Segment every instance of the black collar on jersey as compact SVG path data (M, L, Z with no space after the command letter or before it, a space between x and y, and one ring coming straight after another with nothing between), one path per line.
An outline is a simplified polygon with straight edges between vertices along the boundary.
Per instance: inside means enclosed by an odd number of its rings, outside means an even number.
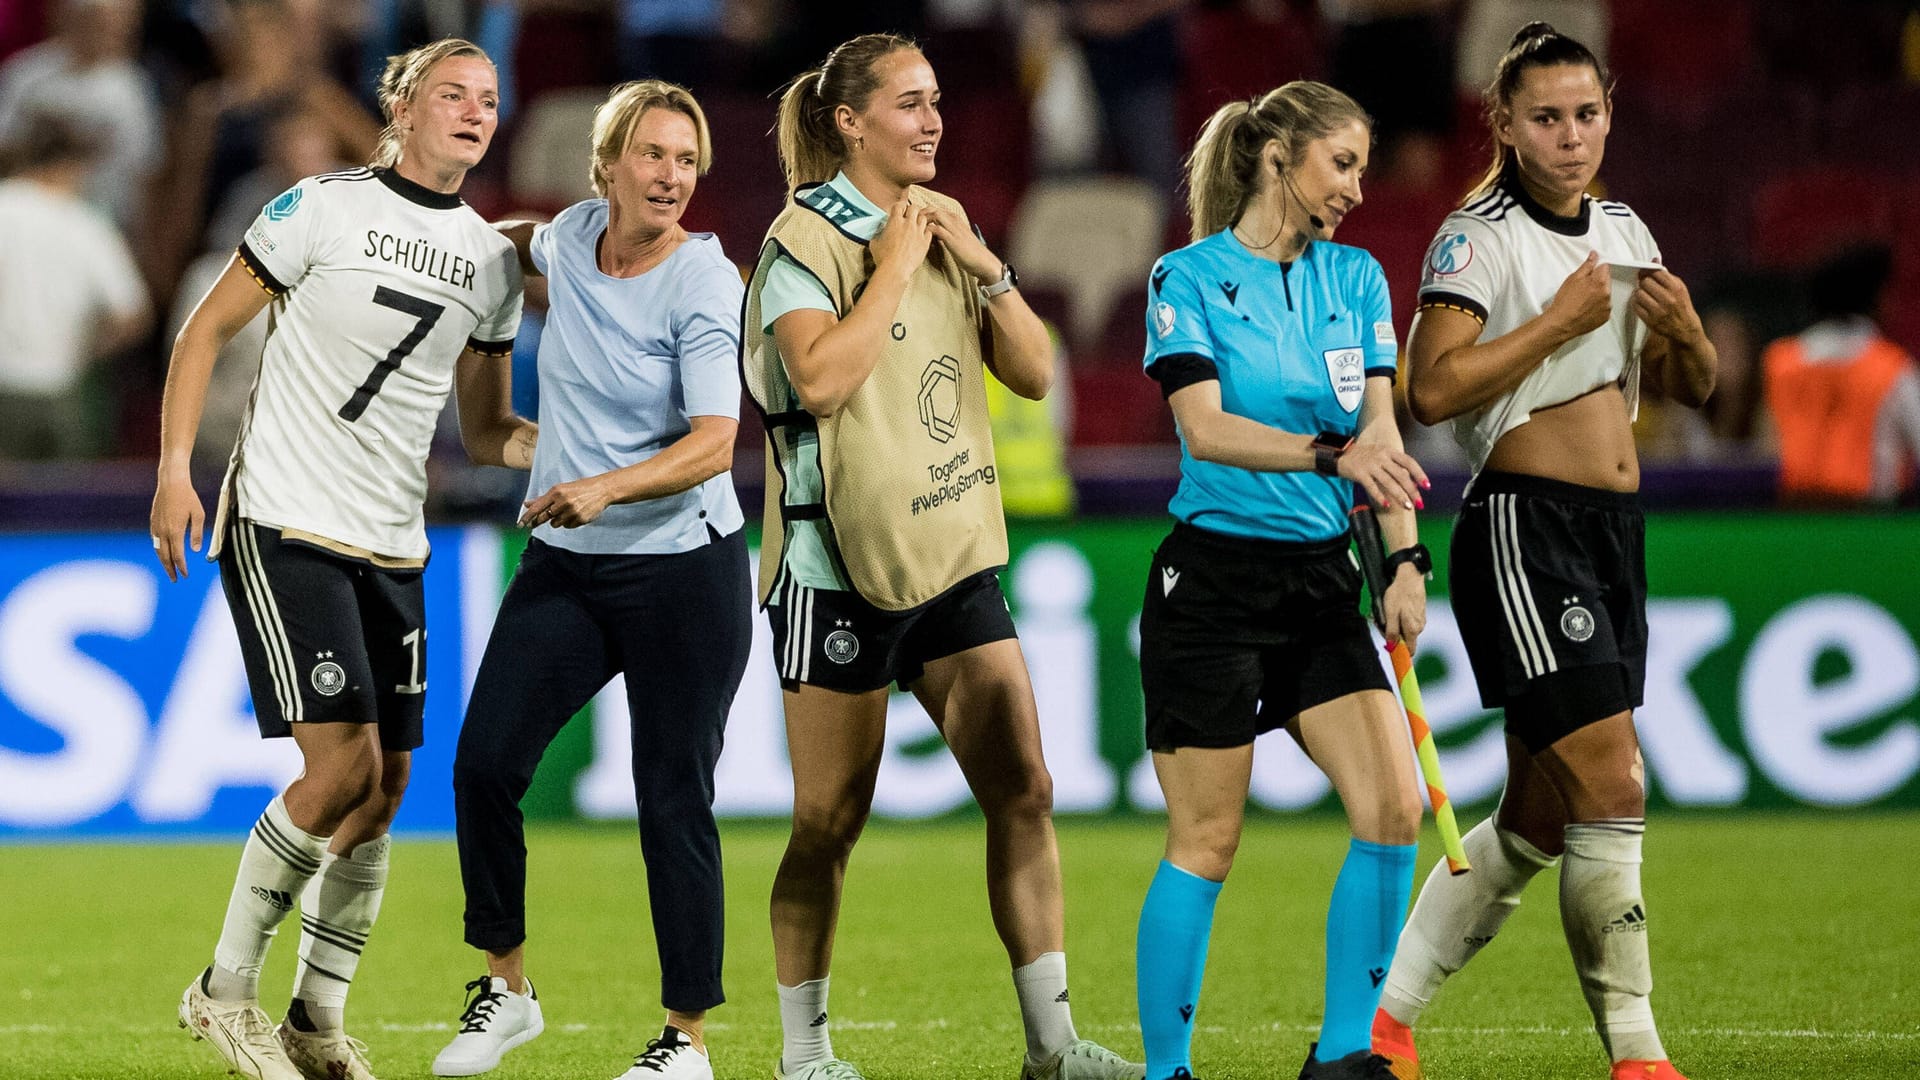
M402 176L392 169L383 167L373 169L374 174L387 188L403 198L422 206L434 209L455 209L465 204L457 193L444 193L433 191Z
M1501 186L1535 222L1550 231L1563 235L1575 237L1586 236L1589 227L1591 200L1587 195L1582 195L1578 212L1572 216L1563 216L1555 214L1536 201L1526 189L1515 168L1509 168L1502 178Z

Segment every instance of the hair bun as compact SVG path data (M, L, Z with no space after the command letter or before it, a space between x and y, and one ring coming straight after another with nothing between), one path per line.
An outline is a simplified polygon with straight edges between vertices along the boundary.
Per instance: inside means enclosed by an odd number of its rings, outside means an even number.
M1516 49L1537 38L1541 38L1559 36L1557 30L1548 22L1536 20L1528 23L1523 26L1516 32L1509 45L1509 50Z

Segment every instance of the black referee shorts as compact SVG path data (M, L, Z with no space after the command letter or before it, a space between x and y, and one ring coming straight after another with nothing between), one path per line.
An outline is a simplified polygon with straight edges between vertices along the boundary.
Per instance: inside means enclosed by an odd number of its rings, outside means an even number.
M1306 709L1364 690L1390 688L1359 606L1360 576L1348 553L1347 537L1311 545L1229 536L1178 522L1152 559L1140 626L1140 657L1148 749L1168 753L1182 747L1225 748L1250 744L1258 734L1280 727Z
M1636 494L1609 491L1519 474L1483 471L1471 483L1451 539L1450 598L1484 705L1505 708L1507 729L1536 755L1575 730L1642 704L1647 643L1644 519Z
M389 751L408 751L422 746L426 661L425 603L420 570L386 570L281 537L279 529L235 518L219 556L221 580L237 632L259 730L264 738L289 737L294 723L378 723L382 748Z
M861 693L895 684L905 691L924 674L925 663L1017 635L996 571L990 569L967 577L931 601L903 613L876 608L856 591L815 589L784 581L765 607L772 627L774 652L783 689L795 690L801 683L849 693Z

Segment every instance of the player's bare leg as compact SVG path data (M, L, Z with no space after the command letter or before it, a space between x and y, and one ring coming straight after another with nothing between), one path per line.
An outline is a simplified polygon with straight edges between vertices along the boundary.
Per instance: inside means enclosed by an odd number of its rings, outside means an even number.
M776 1073L793 1080L859 1075L852 1067L833 1057L827 1018L829 971L847 861L870 812L884 742L887 690L851 694L803 684L783 695L789 753L794 779L794 805L789 842L773 882L771 916L783 1036L782 1061Z
M1140 1077L1143 1069L1076 1035L1068 999L1061 876L1052 819L1052 782L1042 755L1038 714L1026 665L1017 640L1009 637L929 662L912 689L950 747L986 819L988 893L994 923L1011 961L1028 1044L1023 1077L1051 1079Z

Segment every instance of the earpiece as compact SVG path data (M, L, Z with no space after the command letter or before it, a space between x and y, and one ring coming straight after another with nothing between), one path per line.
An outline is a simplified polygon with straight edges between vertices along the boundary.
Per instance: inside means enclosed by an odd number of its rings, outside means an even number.
M1304 203L1304 199L1301 198L1297 187L1287 174L1277 158L1269 158L1272 164L1277 176L1288 185L1296 199ZM1324 230L1326 225L1323 219L1309 210L1307 217L1311 225L1317 230Z

